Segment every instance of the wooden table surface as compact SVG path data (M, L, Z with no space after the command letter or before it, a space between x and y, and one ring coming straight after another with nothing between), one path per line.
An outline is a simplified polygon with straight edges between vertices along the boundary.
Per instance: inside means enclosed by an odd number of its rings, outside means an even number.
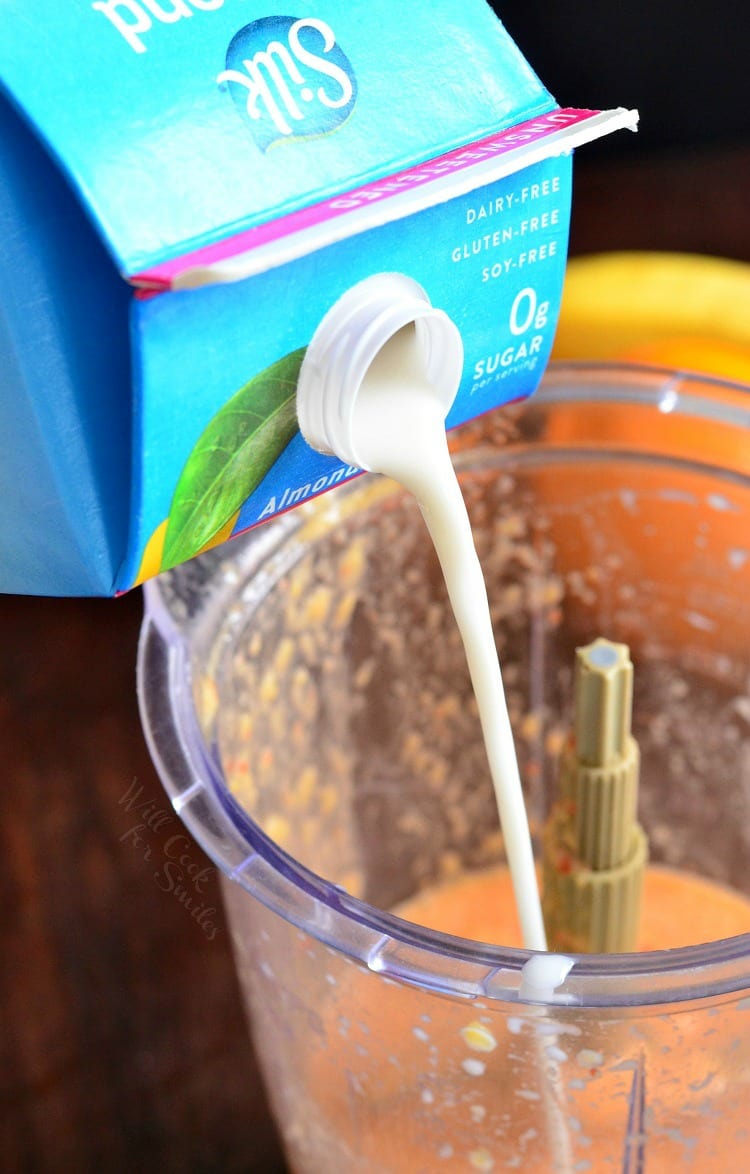
M168 807L142 740L136 706L133 670L142 605L139 591L115 601L0 598L0 742L4 763L0 817L0 906L5 924L0 979L0 1165L9 1171L248 1172L271 1174L285 1168L245 1028L214 871L207 874L203 902L215 908L216 933L197 923L155 877L171 830ZM691 250L750 260L750 147L740 146L669 157L577 160L572 243L575 253L620 248ZM153 825L141 834L135 804L148 801L157 809Z

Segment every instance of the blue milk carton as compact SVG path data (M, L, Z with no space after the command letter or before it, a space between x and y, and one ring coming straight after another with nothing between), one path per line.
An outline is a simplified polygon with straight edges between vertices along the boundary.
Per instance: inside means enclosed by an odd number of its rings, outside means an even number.
M376 13L341 0L299 0L292 16L248 0L35 0L1 0L0 22L0 590L59 595L111 595L358 473L307 446L298 430L293 398L302 355L322 316L347 288L375 272L401 272L416 280L462 331L467 363L449 425L534 391L550 352L561 293L570 209L570 151L580 143L635 120L632 112L560 109L483 0L380 1Z

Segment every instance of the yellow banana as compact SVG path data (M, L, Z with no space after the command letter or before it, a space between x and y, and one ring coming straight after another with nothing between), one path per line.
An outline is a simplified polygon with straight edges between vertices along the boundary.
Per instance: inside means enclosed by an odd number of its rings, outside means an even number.
M667 339L704 339L750 348L750 266L738 261L699 255L635 251L599 254L570 259L567 271L559 324L553 352L553 359L612 359L628 355L639 347Z

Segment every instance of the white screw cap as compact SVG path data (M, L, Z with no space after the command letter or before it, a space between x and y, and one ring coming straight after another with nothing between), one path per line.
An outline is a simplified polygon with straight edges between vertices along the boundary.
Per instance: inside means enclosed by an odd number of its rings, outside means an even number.
M300 372L297 391L297 411L300 430L307 443L318 451L332 454L362 468L367 468L355 451L351 425L354 402L369 368L384 346L405 326L414 324L417 344L423 359L425 376L443 402L446 417L458 391L463 364L463 346L458 328L445 312L433 307L424 289L414 280L400 273L381 273L368 278L349 289L331 308L320 323L308 347Z

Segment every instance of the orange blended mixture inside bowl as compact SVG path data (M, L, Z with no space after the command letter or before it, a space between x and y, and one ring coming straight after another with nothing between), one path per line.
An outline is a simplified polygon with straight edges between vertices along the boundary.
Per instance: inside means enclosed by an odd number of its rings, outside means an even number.
M687 1045L684 1032L691 1009L655 1006L647 1021L622 1009L537 1006L442 998L427 990L383 979L365 968L350 966L329 990L320 1009L323 1043L308 1050L302 1079L310 1097L298 1123L322 1170L399 1174L520 1169L532 1171L619 1169L626 1148L639 1146L631 1112L639 1088L644 1088L643 1135L647 1165L668 1172L685 1169L686 1144L698 1144L701 1155L710 1154L721 1129L721 1115L713 1100L743 1080L739 1049L731 1047L720 1018L708 1019L698 1047ZM646 870L639 950L670 949L750 930L750 901L721 885L670 868L651 866ZM453 935L521 946L509 871L496 866L432 887L393 908L399 918ZM659 1057L681 1050L679 1082L661 1075ZM689 1099L696 1101L688 1138L672 1126ZM727 1138L721 1138L722 1162L727 1158ZM737 1141L737 1169L745 1146Z
M640 929L637 950L642 951L665 950L690 946L750 932L750 899L721 884L678 869L651 864L645 871ZM520 948L521 942L509 872L503 866L463 876L456 881L427 889L394 909L396 915L424 927L482 942L498 942L505 946Z
M308 1126L321 1140L320 1157L332 1174L346 1170L395 1174L521 1169L538 1172L560 1169L593 1171L619 1167L624 1151L638 1140L630 1116L644 1046L643 1023L631 1020L627 1010L611 1012L575 1007L495 1006L491 1000L477 1002L437 998L428 992L391 982L352 966L322 1009L327 1045L309 1055L305 1081L315 1107ZM646 1072L646 1156L656 1169L676 1172L685 1168L685 1142L669 1124L686 1100L705 1087L703 1106L692 1123L703 1152L710 1152L721 1117L710 1109L711 1099L743 1074L733 1071L732 1051L719 1033L694 1050L685 1046L680 1014L673 1008L656 1007L645 1028L649 1057L685 1048L679 1086L664 1080L651 1059ZM639 950L670 949L750 931L750 901L722 885L670 868L651 865L646 871ZM427 889L392 910L399 918L452 935L521 947L509 870L502 866L475 872ZM746 1151L739 1141L736 1160Z

